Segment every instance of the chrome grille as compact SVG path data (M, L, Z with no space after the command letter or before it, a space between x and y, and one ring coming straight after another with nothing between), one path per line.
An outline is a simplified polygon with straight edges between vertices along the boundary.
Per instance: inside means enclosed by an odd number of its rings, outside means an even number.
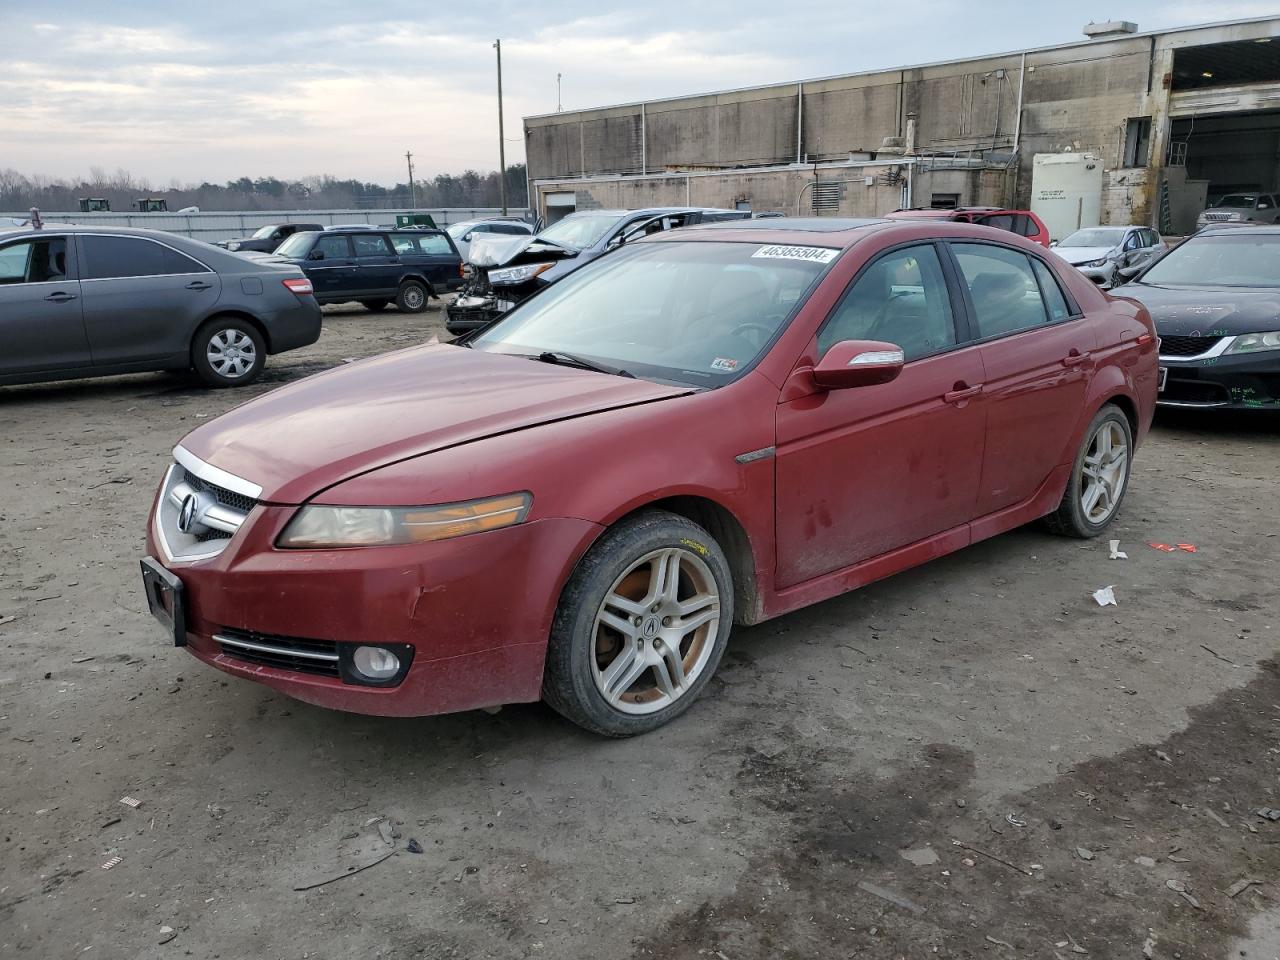
M261 493L260 487L204 462L180 446L174 449L175 460L164 478L153 521L154 534L170 560L189 561L209 559L220 553L246 520ZM193 513L186 531L180 526L184 507L194 496Z
M1203 220L1208 221L1220 222L1232 220L1233 214L1221 213L1209 213L1207 212L1202 214Z
M223 654L238 660L270 667L335 677L339 676L339 658L336 642L286 637L232 629L223 629L213 636Z

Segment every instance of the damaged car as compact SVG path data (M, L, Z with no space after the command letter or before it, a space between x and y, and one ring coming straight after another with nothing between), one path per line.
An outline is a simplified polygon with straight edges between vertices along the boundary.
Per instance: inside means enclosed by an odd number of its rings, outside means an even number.
M535 292L601 256L636 239L679 227L750 218L750 212L715 208L693 208L687 207L638 210L592 210L568 215L531 238L480 234L472 239L467 264L463 267L466 282L457 299L446 308L446 330L455 335L465 334L488 325Z
M1055 252L1099 286L1111 287L1135 276L1167 250L1168 246L1154 229L1142 226L1097 226L1078 230L1061 240L1051 244Z

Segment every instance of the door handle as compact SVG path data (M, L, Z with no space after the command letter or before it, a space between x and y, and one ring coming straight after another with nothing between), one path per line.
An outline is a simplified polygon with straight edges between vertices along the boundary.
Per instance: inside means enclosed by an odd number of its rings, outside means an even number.
M77 299L77 295L71 294L61 291L57 291L43 298L47 301L58 303L62 303Z
M1061 360L1062 365L1069 368L1077 366L1089 360L1091 355L1088 351L1081 352L1073 348L1066 357Z
M957 403L976 396L982 392L983 388L983 384L979 384L974 386L968 386L962 381L955 384L955 388L951 391L944 393L943 398L946 403Z
M196 280L198 281L193 281L187 284L185 288L189 290L193 290L198 291L212 288L212 284L202 281Z

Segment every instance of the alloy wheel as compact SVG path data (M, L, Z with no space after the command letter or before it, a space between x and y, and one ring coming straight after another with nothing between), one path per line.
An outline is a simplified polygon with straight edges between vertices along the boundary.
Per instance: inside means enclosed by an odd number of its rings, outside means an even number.
M408 287L403 294L403 300L404 304L408 309L416 311L424 304L424 296L422 290L417 287Z
M1082 512L1089 523L1096 525L1106 523L1117 508L1126 482L1129 451L1127 439L1121 426L1113 420L1106 420L1098 428L1092 437L1081 467L1080 488L1080 503Z
M239 330L231 328L218 331L210 338L206 350L206 357L211 368L219 375L228 379L236 379L244 375L253 368L257 358L256 347L251 337Z
M680 548L666 548L646 554L629 567L614 583L599 607L594 623L592 672L598 690L612 707L627 714L647 714L661 710L681 697L706 668L714 648L720 620L720 599L718 586L709 566L696 553Z

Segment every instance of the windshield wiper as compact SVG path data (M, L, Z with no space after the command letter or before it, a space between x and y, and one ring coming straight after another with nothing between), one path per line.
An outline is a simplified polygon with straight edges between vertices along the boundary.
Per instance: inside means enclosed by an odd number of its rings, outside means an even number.
M532 358L542 362L577 367L581 369L629 378L634 378L633 374L623 369L598 363L579 356L561 351L545 351Z

